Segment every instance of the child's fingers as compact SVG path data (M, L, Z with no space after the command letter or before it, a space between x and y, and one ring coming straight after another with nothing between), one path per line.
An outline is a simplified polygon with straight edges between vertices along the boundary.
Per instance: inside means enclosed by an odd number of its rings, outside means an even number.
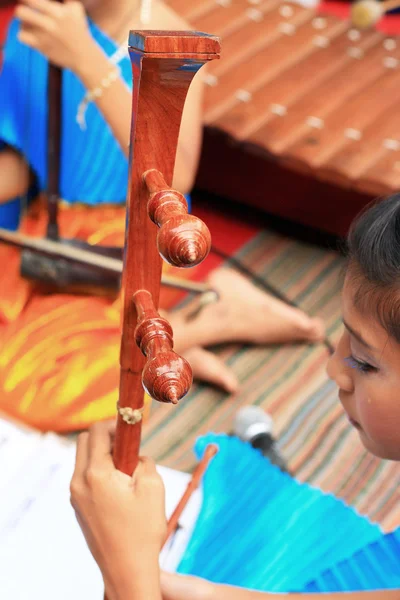
M21 5L16 8L15 13L16 17L20 19L23 24L32 27L38 28L42 30L50 30L53 22L49 16L35 10L28 6Z
M117 424L116 419L106 420L105 422L108 429L109 434L111 437L112 441L113 441L115 437L116 427Z
M94 424L89 430L89 438L88 442L89 446L89 453L88 468L91 470L114 470L114 465L112 457L112 439L110 423L107 421Z
M75 468L73 477L77 477L78 478L82 477L87 467L89 458L89 432L84 432L79 435L77 439L76 449L76 453Z
M147 457L140 457L138 465L133 475L136 489L139 493L141 489L147 493L150 486L154 489L163 489L163 482L161 477L157 471L155 463L153 460Z
M44 15L55 17L60 15L62 7L59 3L52 0L19 0L20 4L26 5L35 11Z
M86 488L85 476L89 458L89 436L88 431L79 435L78 438L76 448L76 454L75 467L70 486L71 500L72 505L76 510L78 503L78 501Z
M20 42L31 48L35 49L37 46L37 38L35 34L29 31L27 31L23 29L21 29L18 33L17 37Z
M138 477L152 476L157 474L156 466L154 460L148 457L140 456L139 461L137 468L135 472Z

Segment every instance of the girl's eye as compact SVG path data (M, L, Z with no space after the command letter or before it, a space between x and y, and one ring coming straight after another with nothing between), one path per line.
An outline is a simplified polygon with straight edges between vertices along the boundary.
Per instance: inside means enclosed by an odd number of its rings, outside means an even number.
M344 359L347 365L351 367L352 368L354 368L363 373L368 373L377 371L376 367L373 366L368 363L355 358L353 355L350 356Z

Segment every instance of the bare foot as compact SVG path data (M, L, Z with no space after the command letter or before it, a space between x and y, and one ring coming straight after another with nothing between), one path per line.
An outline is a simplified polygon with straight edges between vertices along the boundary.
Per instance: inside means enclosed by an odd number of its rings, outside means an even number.
M219 269L211 273L208 282L219 294L221 300L207 306L191 320L187 317L196 309L196 301L184 309L168 314L173 326L176 349L181 352L194 346L203 347L224 342L237 342L257 344L271 344L303 341L315 343L324 340L325 328L321 319L311 318L299 309L290 306L258 288L245 277L233 270Z
M235 393L239 387L239 383L235 375L229 367L217 356L211 352L199 347L194 347L185 351L183 355L188 361L192 368L194 378L203 381L207 382L222 388L229 393Z

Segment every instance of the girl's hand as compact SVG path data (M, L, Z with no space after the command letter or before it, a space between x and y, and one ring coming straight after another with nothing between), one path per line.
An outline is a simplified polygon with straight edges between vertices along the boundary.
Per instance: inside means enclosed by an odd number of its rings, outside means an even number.
M162 544L166 534L165 499L163 482L156 470L155 464L149 458L142 458L132 478L118 471L114 466L112 456L112 430L109 424L101 423L92 427L88 433L81 434L78 439L75 471L71 483L71 502L89 547L103 575L106 587L112 597L116 591L131 589L136 585L141 588L142 583L149 580L158 581L159 577L158 559Z
M15 15L21 20L21 27L17 37L21 42L45 55L52 64L75 71L80 62L84 59L86 48L95 43L90 33L84 8L81 2L74 0L66 0L62 4L53 0L20 0L21 4L17 7Z
M162 600L217 600L217 588L211 583L205 580L196 577L180 575L173 573L161 572L161 584ZM226 599L230 598L227 594Z

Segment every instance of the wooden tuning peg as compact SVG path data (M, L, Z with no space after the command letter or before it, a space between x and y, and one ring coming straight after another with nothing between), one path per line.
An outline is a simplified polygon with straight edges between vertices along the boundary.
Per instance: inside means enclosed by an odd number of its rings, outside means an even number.
M168 187L162 174L155 169L145 172L143 177L149 193L148 212L151 219L160 229L157 239L158 250L165 261L172 265L183 268L195 266L204 260L210 251L211 243L211 235L206 225L199 218L188 214L188 207L185 197L179 192L175 191Z
M148 394L154 399L162 402L175 404L186 395L192 384L192 372L189 363L173 351L173 331L167 320L161 317L155 308L151 294L143 289L135 293L133 300L137 309L138 322L135 332L136 342L147 360L142 373L142 379L143 385Z

